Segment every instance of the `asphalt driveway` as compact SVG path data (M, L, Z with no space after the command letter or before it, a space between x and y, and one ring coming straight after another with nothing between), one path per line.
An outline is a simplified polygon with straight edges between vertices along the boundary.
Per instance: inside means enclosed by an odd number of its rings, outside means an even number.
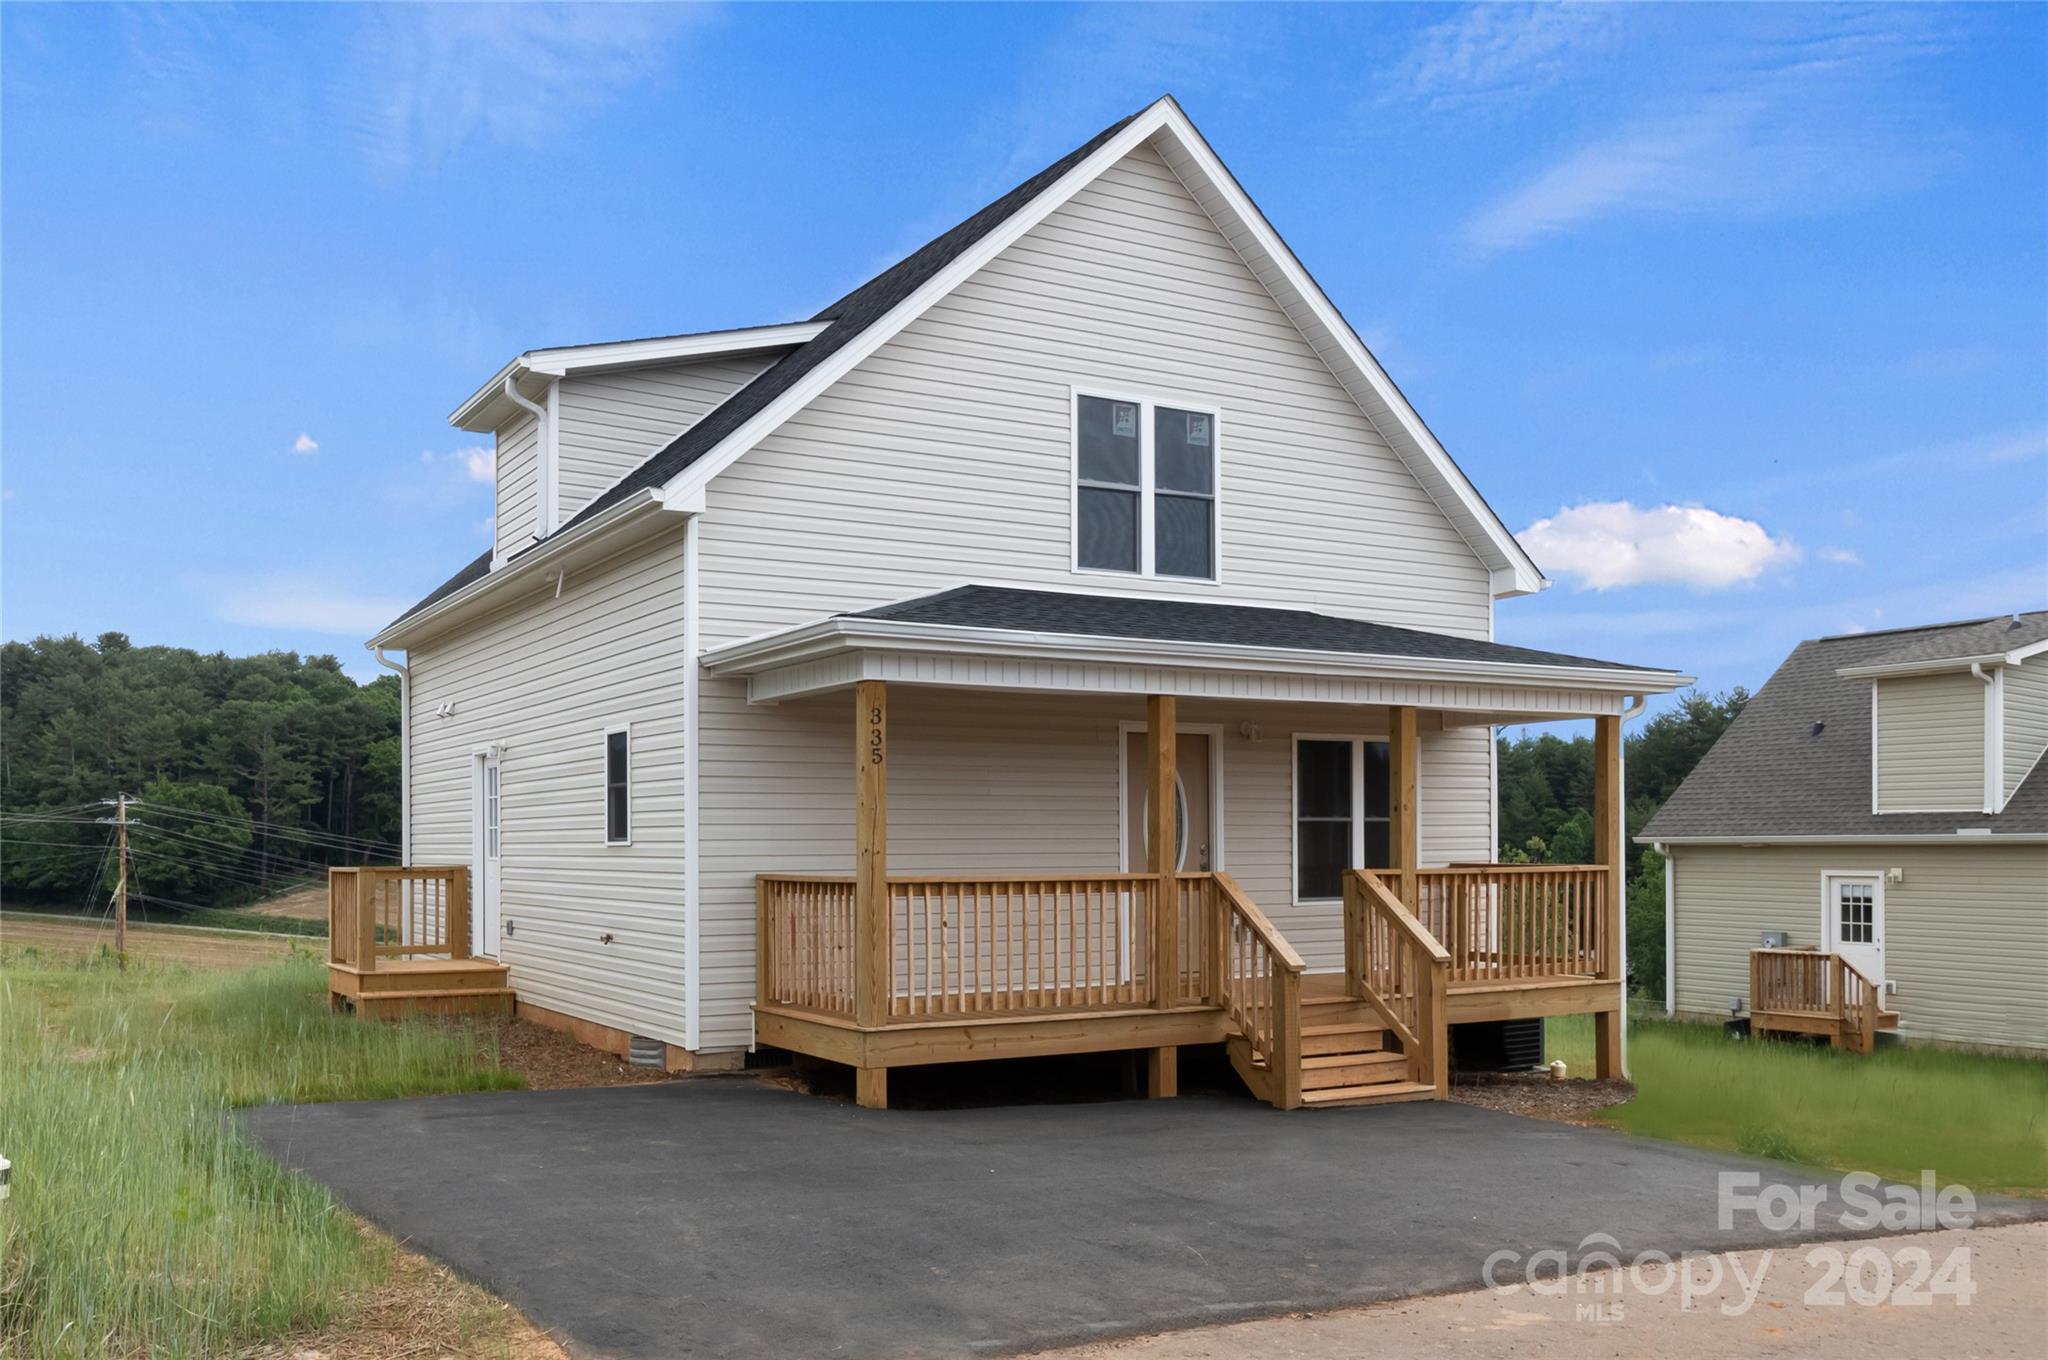
M585 1356L898 1356L998 1352L1476 1286L1493 1250L1576 1249L1593 1232L1615 1238L1623 1255L1647 1248L1729 1250L1774 1242L1752 1215L1717 1227L1717 1175L1761 1171L1765 1184L1834 1184L1759 1162L1445 1103L1284 1114L1248 1101L1215 1098L933 1111L867 1111L736 1079L615 1088L471 1095L246 1111L246 1127L278 1159L328 1184L354 1211L510 1300ZM1842 1235L1836 1194L1817 1225L1786 1240Z

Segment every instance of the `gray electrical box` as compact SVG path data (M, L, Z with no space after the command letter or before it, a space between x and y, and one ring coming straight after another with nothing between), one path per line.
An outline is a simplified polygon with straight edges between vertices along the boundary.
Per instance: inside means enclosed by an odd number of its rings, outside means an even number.
M1765 931L1760 934L1760 944L1762 948L1777 949L1789 947L1789 933L1782 931Z

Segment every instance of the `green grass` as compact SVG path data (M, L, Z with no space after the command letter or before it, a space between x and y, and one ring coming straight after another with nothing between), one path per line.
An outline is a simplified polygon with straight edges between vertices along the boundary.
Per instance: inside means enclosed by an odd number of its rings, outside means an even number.
M280 1101L338 1100L517 1086L516 1076L477 1061L476 1036L460 1028L362 1023L328 1013L323 968L309 955L241 971L202 971L47 960L17 955L0 962L0 1151L13 1161L13 1195L0 1208L0 1354L41 1357L212 1356L328 1324L390 1270L390 1247L361 1233L318 1185L287 1173L242 1141L226 1114L234 1106Z
M1961 1183L1979 1191L2048 1195L2048 1062L1919 1046L1884 1046L1868 1057L1800 1043L1728 1040L1719 1026L1635 1018L1630 1027L1629 1062L1638 1093L1630 1103L1602 1112L1603 1122L1629 1132L1779 1160L1914 1180L1931 1168L1941 1183ZM1591 1075L1591 1017L1577 1016L1547 1022L1549 1057L1563 1057L1574 1075Z
M165 924L198 926L207 928L324 938L328 935L327 921L283 916L262 916L235 909L206 908L189 912L181 917L163 919Z

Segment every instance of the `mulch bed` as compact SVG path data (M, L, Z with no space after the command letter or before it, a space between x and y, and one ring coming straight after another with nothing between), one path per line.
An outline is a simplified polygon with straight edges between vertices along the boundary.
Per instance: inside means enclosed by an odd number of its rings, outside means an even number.
M580 1043L569 1034L522 1020L498 1020L478 1023L480 1060L488 1063L494 1055L498 1064L524 1078L528 1089L545 1090L637 1084L670 1080L672 1076L660 1069L635 1067L622 1057Z
M1463 1074L1455 1079L1451 1092L1451 1100L1514 1114L1580 1125L1598 1122L1591 1117L1596 1111L1628 1102L1636 1094L1634 1084L1626 1080L1554 1079L1546 1073Z

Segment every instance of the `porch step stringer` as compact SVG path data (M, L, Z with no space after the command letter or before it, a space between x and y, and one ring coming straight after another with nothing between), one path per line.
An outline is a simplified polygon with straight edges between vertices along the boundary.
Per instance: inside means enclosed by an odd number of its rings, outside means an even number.
M1301 1004L1300 1098L1302 1106L1325 1108L1422 1101L1437 1098L1435 1087L1411 1080L1411 1059L1369 1003L1344 995L1303 997ZM1233 1067L1253 1094L1270 1104L1281 1105L1281 1084L1265 1058L1255 1054L1245 1034L1233 1032L1226 1044Z

